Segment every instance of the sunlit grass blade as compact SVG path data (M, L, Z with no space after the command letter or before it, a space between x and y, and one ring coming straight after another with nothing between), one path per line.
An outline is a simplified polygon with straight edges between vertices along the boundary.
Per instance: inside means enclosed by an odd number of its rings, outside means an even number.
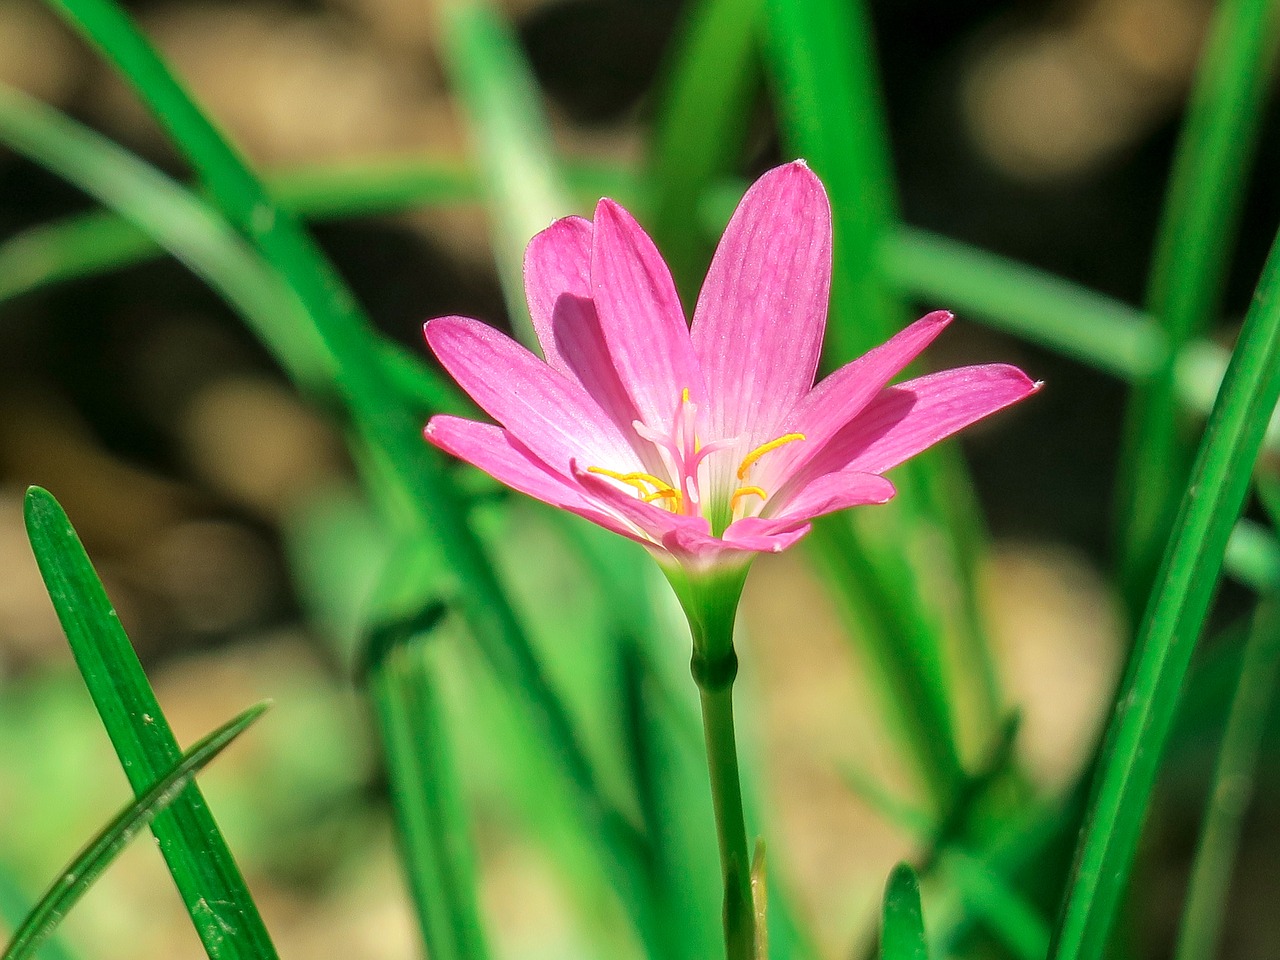
M1280 36L1280 5L1273 0L1225 0L1217 5L1171 177L1147 291L1146 306L1168 339L1165 361L1133 396L1128 415L1118 494L1119 562L1122 596L1135 623L1142 612L1178 502L1178 489L1193 457L1195 434L1187 417L1178 415L1176 357L1194 338L1208 333L1226 278L1237 223L1268 91L1275 45Z
M61 872L15 932L0 960L25 960L34 956L67 913L133 839L175 801L204 768L265 712L269 704L260 704L244 712L197 742L154 785L142 792L115 817Z
M1232 870L1241 837L1241 825L1252 791L1261 740L1280 671L1280 606L1274 593L1260 604L1246 643L1216 766L1183 908L1174 960L1211 960L1219 954L1219 938L1227 913Z
M427 954L435 960L482 960L489 955L477 905L474 860L447 728L437 693L430 644L441 642L435 631L447 609L434 602L409 617L376 624L368 636L362 671L375 712L389 772L392 805L399 829L404 858ZM413 564L388 567L390 577L408 575L417 568Z
M0 141L61 176L115 210L153 238L217 290L240 315L251 321L260 336L273 348L300 381L312 387L328 376L320 342L301 320L299 305L290 292L225 221L189 192L129 152L18 90L0 86ZM71 238L80 245L96 241L105 230L121 238L119 226L99 219L88 222L87 231Z
M135 794L141 794L181 760L182 753L110 601L65 513L49 492L33 486L25 499L26 526L37 563L86 685ZM211 960L274 960L276 952L236 864L196 784L192 783L150 825L195 927Z
M1231 531L1240 513L1254 463L1280 390L1280 247L1276 246L1269 257L1207 426L1169 546L1130 661L1107 736L1051 956L1053 960L1095 960L1102 956L1131 869L1143 820L1184 675L1206 615Z
M480 176L472 169L453 162L425 158L337 164L265 174L265 186L278 205L302 217L319 221L479 203L483 197ZM0 243L0 302L53 284L78 279L149 261L161 254L165 248L152 237L123 218L100 210L39 224ZM587 203L601 195L635 199L639 193L638 174L621 166L566 164L565 177L579 203Z
M1144 312L1045 272L927 231L903 226L885 237L878 254L885 275L904 295L945 306L967 321L978 321L1127 380L1138 380L1153 375L1167 351L1167 339Z
M894 868L889 877L883 899L880 960L928 960L929 952L926 939L918 879L913 869L904 862Z
M739 160L761 78L759 51L764 0L700 0L690 5L667 58L667 73L661 84L655 122L650 141L646 221L671 270L687 306L700 287L709 259L711 241L693 225L700 221L690 213L697 210L714 179L732 172Z
M523 251L529 239L555 219L573 212L542 110L539 92L513 34L486 0L442 0L438 5L445 54L452 82L467 112L496 237L495 252L512 325L527 343L532 339L532 328L523 294Z

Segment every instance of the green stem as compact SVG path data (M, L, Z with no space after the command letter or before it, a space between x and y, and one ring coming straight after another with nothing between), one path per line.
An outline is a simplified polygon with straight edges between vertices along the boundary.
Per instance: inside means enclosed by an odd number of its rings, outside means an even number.
M755 914L751 889L751 873L732 710L732 691L738 665L733 643L733 627L749 564L693 571L674 563L661 565L690 623L693 651L690 670L699 689L724 892L723 919L727 960L755 960Z
M754 954L755 922L751 891L750 866L733 720L732 691L737 669L737 659L732 646L732 619L726 625L729 636L709 646L719 651L712 660L702 653L708 647L698 643L696 635L692 671L699 688L724 891L723 918L727 960L752 960Z

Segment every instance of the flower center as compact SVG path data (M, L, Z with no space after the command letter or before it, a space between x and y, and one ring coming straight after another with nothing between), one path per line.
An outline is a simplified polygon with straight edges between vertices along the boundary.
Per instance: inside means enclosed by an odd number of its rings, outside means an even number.
M737 443L737 438L725 438L703 444L696 432L697 405L691 401L689 388L685 388L676 407L669 432L657 430L638 420L632 424L638 435L652 443L669 480L656 473L615 471L604 467L590 465L588 472L608 477L633 489L637 498L648 503L656 503L673 513L696 515L705 512L698 470L710 454L730 448ZM744 456L737 467L736 478L745 482L753 466L764 456L788 444L806 439L803 433L787 433L759 445ZM757 497L762 505L769 499L769 492L759 485L744 483L735 488L727 500L729 517L723 520L723 526L747 513L746 498ZM718 513L724 510L722 499L719 508L712 507Z

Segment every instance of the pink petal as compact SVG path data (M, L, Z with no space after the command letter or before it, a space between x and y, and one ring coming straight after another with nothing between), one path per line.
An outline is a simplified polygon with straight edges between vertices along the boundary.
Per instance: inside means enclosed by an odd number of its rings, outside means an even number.
M625 437L580 384L546 364L504 334L477 321L460 317L443 317L428 322L424 328L427 341L444 367L473 399L537 457L554 470L568 475L570 461L576 459L617 470L637 469L640 462Z
M774 520L757 517L747 517L736 521L727 528L724 537L725 542L740 549L755 552L779 553L791 547L809 533L811 528L807 522L798 523L792 519Z
M817 476L777 506L771 501L767 510L769 518L780 520L807 520L848 507L889 502L896 492L892 483L878 475L852 470L842 470Z
M887 388L827 444L796 478L797 488L812 477L841 470L880 474L975 422L1036 392L1040 387L1014 366L992 364L958 368L929 375Z
M698 564L734 563L749 560L751 555L757 553L780 553L802 539L811 529L808 523L789 521L773 521L752 517L738 520L731 524L722 538L713 537L709 531L678 529L665 536L663 543L672 554Z
M592 264L593 297L608 348L620 380L634 403L639 419L663 433L669 432L684 389L689 389L692 401L701 404L705 393L702 376L696 360L681 306L668 269L648 235L624 209L606 198L597 205L594 221Z
M656 543L660 543L675 531L700 532L709 532L710 526L707 518L673 513L654 504L643 501L630 492L620 488L605 478L581 468L575 463L572 467L573 475L579 482L588 497L606 506L640 529Z
M429 421L424 431L426 439L442 450L480 469L517 491L557 507L568 510L613 531L640 540L628 525L598 508L585 497L581 488L540 461L507 431L500 427L445 415L437 415Z
M557 221L534 237L527 247L524 262L525 289L533 325L548 364L580 382L609 417L629 436L636 412L610 358L594 303L591 298L592 224L583 218L569 217Z
M802 433L806 439L783 448L762 463L763 471L757 475L762 486L773 489L782 485L781 480L799 470L821 452L826 443L860 413L902 369L911 363L952 321L953 315L946 311L935 311L918 320L884 343L826 377L801 399L785 418L786 430Z
M767 172L755 182L742 199L721 240L699 298L692 327L692 340L711 398L711 431L716 437L742 437L748 450L782 432L777 428L783 417L813 385L825 327L831 270L831 215L826 193L820 181L801 160Z

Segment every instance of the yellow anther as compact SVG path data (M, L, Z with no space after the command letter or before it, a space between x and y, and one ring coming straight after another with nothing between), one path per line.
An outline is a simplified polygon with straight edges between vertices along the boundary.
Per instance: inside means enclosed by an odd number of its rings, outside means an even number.
M756 486L744 486L737 489L733 494L731 500L731 510L736 509L739 500L744 497L750 495L754 495L759 497L763 500L767 500L768 496L767 492L763 488Z
M798 433L789 433L760 445L745 456L738 467L737 474L738 479L745 479L746 474L751 465L768 453L789 443L806 439L804 434Z
M667 499L672 499L677 507L681 500L681 494L672 488L668 487L657 491L653 493L642 496L643 502L650 503L660 500Z
M649 488L644 479L648 475L638 474L626 474L595 466L588 467L588 472L608 477L635 487L641 496L648 494ZM656 481L651 485L658 486L665 486L665 484Z
M690 392L689 388L685 387L682 391L682 403L686 404L690 403Z

